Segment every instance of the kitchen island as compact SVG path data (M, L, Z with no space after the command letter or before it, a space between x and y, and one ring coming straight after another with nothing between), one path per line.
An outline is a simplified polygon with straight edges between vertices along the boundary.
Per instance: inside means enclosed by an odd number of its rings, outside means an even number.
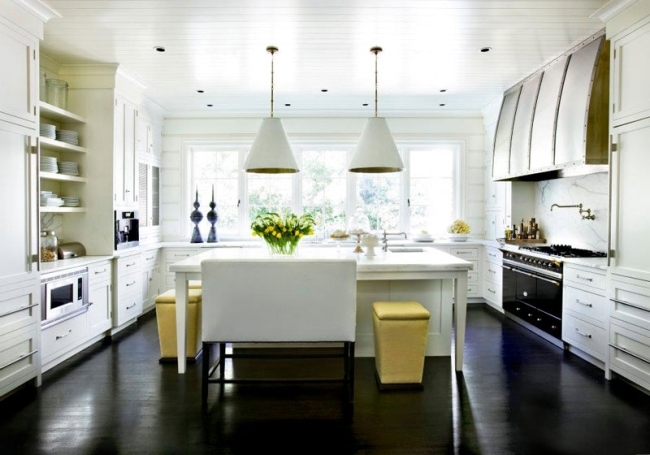
M462 371L467 297L467 273L472 267L472 263L431 248L421 252L380 252L377 256L369 258L362 254L340 253L344 256L355 257L357 261L357 302L356 355L360 357L374 357L372 317L372 302L382 300L417 300L431 312L426 352L427 356L451 356L452 305L455 301L455 367L457 371ZM201 262L206 259L242 259L269 258L266 248L250 248L246 249L213 249L171 265L170 270L176 274L176 303L178 370L182 375L186 369L186 337L188 282L192 280L201 280ZM333 258L342 257L334 249L312 248L302 248L299 253L301 258Z

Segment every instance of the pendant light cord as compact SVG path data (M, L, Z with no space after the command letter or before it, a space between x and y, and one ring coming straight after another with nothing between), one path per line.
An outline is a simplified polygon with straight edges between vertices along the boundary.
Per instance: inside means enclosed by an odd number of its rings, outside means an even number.
M274 117L274 53L278 51L277 47L272 46L268 46L266 50L271 53L271 110L270 117Z
M382 47L374 47L370 49L375 55L375 117L379 116L378 115L378 63L378 59L377 57L378 53L382 51Z

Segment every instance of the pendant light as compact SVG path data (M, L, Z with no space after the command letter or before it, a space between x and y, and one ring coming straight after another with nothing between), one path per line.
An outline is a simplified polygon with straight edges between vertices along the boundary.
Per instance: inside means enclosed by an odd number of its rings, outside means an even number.
M358 144L349 166L349 171L357 173L379 173L398 172L404 170L404 165L389 129L385 118L377 116L377 54L382 51L382 47L374 47L369 50L375 54L375 118L368 118L362 133Z
M273 78L274 74L273 67L273 54L279 50L273 46L266 47L267 52L271 53L271 110L270 117L263 119L262 123L244 164L244 171L252 173L281 174L279 173L294 173L299 172L298 166L294 156L282 124L281 119L274 117L273 105L274 101L273 92Z

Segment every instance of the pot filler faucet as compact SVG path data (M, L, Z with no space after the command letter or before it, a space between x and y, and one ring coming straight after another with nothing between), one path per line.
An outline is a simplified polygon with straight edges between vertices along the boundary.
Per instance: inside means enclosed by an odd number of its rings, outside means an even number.
M586 219L593 220L595 219L595 215L591 213L591 209L583 209L583 204L581 203L577 205L562 205L554 204L550 207L550 211L554 211L553 210L554 207L563 208L578 208L582 219ZM583 213L587 213L584 216Z
M387 238L388 235L403 235L406 240L408 235L404 232L393 233L387 232L384 229L383 234L382 243L383 241L382 251L386 252L388 251Z

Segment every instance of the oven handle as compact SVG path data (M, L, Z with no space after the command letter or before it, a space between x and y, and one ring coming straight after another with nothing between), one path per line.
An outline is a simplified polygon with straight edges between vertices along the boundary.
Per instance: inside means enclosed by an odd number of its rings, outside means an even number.
M562 286L560 282L531 273L525 272L519 269L502 265L502 268L531 277L545 281L546 281L559 287Z

